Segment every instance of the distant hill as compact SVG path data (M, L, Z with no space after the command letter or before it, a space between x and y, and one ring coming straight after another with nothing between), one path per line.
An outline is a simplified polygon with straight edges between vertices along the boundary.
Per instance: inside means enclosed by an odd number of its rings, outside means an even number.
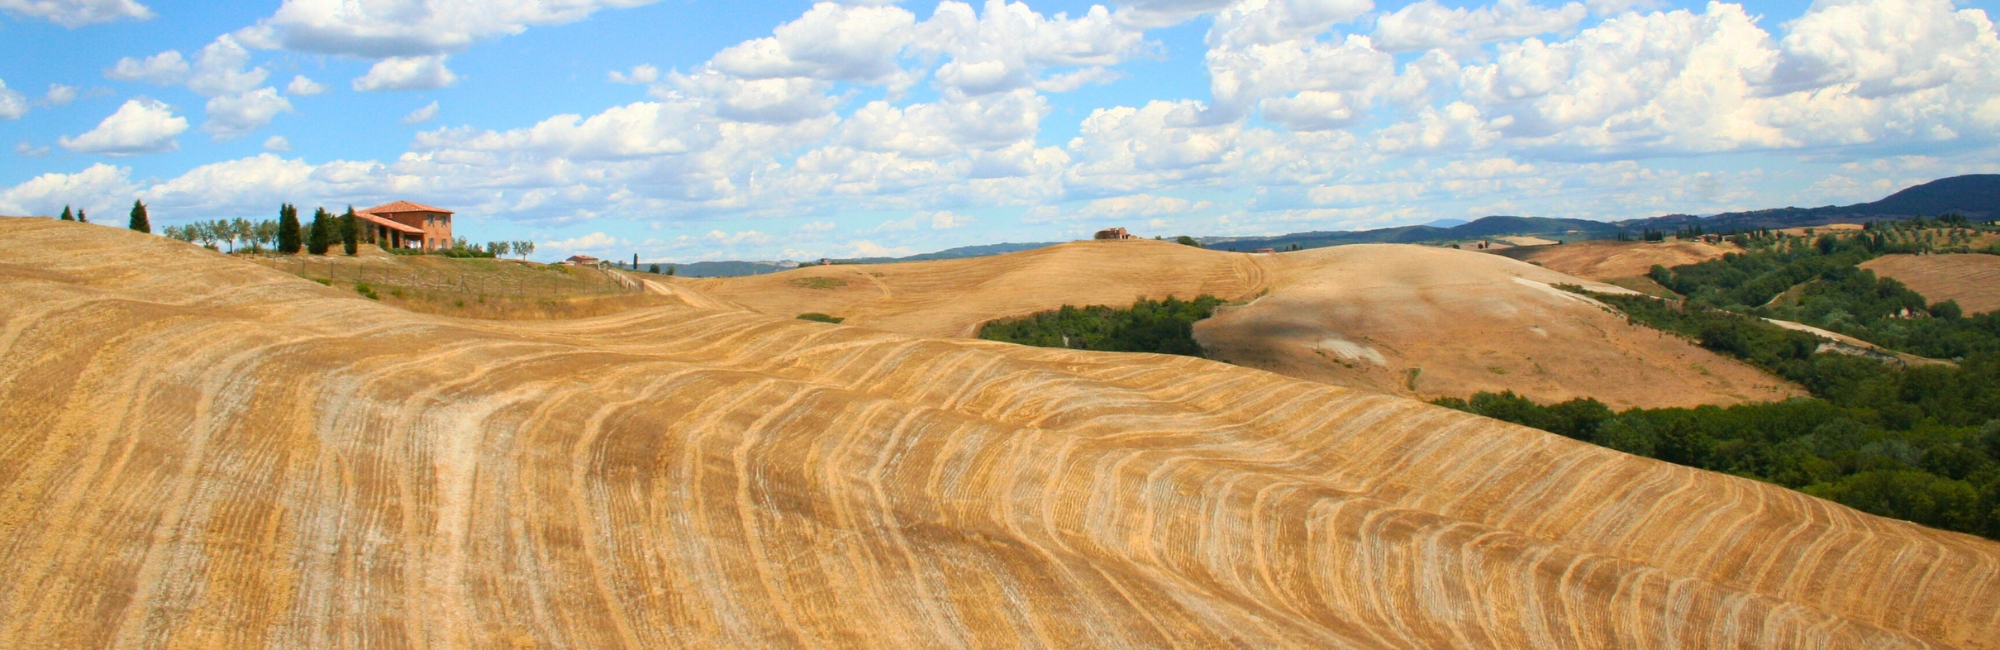
M1198 239L1207 247L1225 250L1251 251L1260 248L1283 249L1293 245L1306 248L1365 243L1416 243L1462 241L1509 235L1531 235L1557 239L1593 239L1614 236L1620 230L1617 225L1590 220L1508 216L1491 216L1448 228L1441 228L1427 225L1398 227L1363 231L1297 233L1270 237L1211 237Z
M1360 231L1315 231L1265 237L1214 237L1198 238L1206 247L1247 251L1263 248L1283 249L1295 245L1305 248L1364 243L1439 243L1506 236L1537 236L1562 240L1609 238L1623 232L1637 234L1647 230L1675 231L1698 224L1707 232L1805 227L1844 222L1905 219L1954 213L1973 218L1990 218L2000 211L2000 174L1954 176L1907 188L1878 201L1845 206L1791 207L1719 214L1706 217L1678 214L1616 222L1512 216L1489 216L1469 223L1446 219L1429 224Z
M1035 242L1031 243L1006 243L958 247L935 252L901 257L840 258L831 260L839 264L874 264L982 257L1036 249L1053 245L1058 242ZM660 264L663 271L668 267L673 267L676 275L688 277L737 277L768 274L797 268L797 263L728 261L708 261L683 264L662 262L641 263L641 269L652 263Z
M1544 217L1490 216L1467 222L1455 219L1440 219L1427 224L1358 231L1314 231L1262 237L1197 237L1204 246L1220 250L1253 251L1260 248L1311 248L1364 243L1447 243L1511 236L1535 236L1564 241L1612 238L1622 231L1636 235L1646 230L1676 231L1697 224L1708 232L1806 227L1842 222L1903 219L1954 213L1974 218L1990 218L2000 211L2000 175L1984 174L1945 178L1904 189L1878 201L1847 206L1791 207L1702 216L1679 214L1614 222ZM1048 247L1058 242L1034 242L969 246L910 256L833 259L843 264L872 264L981 257ZM772 273L794 267L770 262L717 261L674 265L677 274L694 277L734 277Z
M1812 208L1792 207L1720 214L1704 217L1681 214L1620 222L1620 226L1634 232L1649 229L1670 231L1698 223L1708 232L1806 227L1843 222L1908 219L1913 217L1957 214L1973 218L1991 218L2000 208L2000 175L1982 174L1945 178L1904 189L1878 201L1844 206L1824 206Z
M947 249L937 252L900 257L844 258L833 260L838 263L867 264L955 259L988 256L1044 248L1061 242L1035 242L1033 243L1006 243L960 247Z
M776 263L762 262L727 261L707 261L685 264L659 263L663 270L672 267L675 275L690 277L735 277L767 274L796 268L796 265L782 266ZM641 263L643 268L649 263Z

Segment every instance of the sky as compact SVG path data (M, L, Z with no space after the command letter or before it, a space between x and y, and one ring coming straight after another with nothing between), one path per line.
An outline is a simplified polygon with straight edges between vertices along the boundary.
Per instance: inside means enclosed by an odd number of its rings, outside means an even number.
M337 211L406 199L456 210L455 233L474 242L533 240L543 260L578 254L677 262L903 255L981 243L1072 240L1114 225L1144 236L1225 236L1374 228L1500 214L1602 220L1870 201L1916 183L1964 173L2000 173L2000 44L1989 15L1999 0L1821 0L1814 2L1263 0L1130 0L1122 2L726 2L711 0L0 0L0 214L51 215L76 205L102 223L122 223L134 199L147 202L155 226L219 218L274 219L282 202Z

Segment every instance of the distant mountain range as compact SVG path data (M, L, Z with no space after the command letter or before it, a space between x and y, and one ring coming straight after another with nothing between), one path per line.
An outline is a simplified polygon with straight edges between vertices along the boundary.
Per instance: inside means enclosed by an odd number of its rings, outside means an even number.
M1306 248L1365 243L1424 243L1462 241L1508 236L1534 236L1563 241L1611 238L1622 232L1637 235L1648 229L1673 232L1696 224L1709 233L1819 226L1833 223L1904 219L1957 213L1970 218L1990 218L2000 212L2000 175L1986 174L1950 177L1907 188L1878 201L1845 206L1791 207L1701 216L1679 214L1614 222L1545 217L1489 216L1469 222L1444 218L1426 224L1361 231L1315 231L1265 237L1197 237L1204 246L1224 250L1251 251L1262 248L1284 249L1295 245ZM904 257L851 258L832 260L837 263L868 264L982 257L1046 247L1059 242L1036 242L969 246ZM695 277L729 277L777 272L797 267L797 263L719 261L672 265L679 275Z
M1033 243L1006 243L958 247L935 252L901 257L875 257L831 259L836 264L871 264L983 257L1046 247L1060 242L1037 242ZM691 277L732 277L767 274L796 268L801 263L789 261L774 262L762 261L709 261L684 264L658 262L663 271L672 266L676 275ZM818 262L811 259L805 263Z
M1844 206L1794 207L1718 214L1705 217L1681 214L1613 222L1537 217L1491 216L1449 227L1433 225L1408 226L1362 231L1306 232L1267 237L1210 237L1197 239L1207 247L1245 251L1266 248L1282 249L1294 245L1306 248L1359 243L1403 243L1444 242L1508 236L1535 236L1560 240L1598 239L1616 236L1620 232L1638 234L1650 229L1671 232L1697 224L1706 232L1807 227L1843 222L1904 219L1955 213L1972 218L1990 218L2000 211L2000 174L1950 177L1911 187L1874 202Z

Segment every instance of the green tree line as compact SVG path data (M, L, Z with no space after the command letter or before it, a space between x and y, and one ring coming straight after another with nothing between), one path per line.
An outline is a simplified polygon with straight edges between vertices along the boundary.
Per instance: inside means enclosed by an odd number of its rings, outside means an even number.
M980 328L979 338L1043 347L1055 347L1084 350L1163 353L1200 357L1203 353L1193 336L1192 324L1213 314L1225 301L1210 295L1201 295L1188 302L1171 296L1163 300L1138 299L1129 309L1095 305L1080 307L1069 305L1020 318L989 322Z

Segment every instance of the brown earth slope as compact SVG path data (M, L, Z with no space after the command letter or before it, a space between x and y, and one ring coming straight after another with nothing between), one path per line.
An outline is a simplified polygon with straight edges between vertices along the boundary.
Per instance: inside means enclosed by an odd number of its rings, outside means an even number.
M892 264L811 266L783 273L735 278L676 281L709 295L772 315L791 316L814 311L846 318L846 323L923 336L974 337L980 324L990 320L1057 308L1064 304L1131 304L1136 298L1193 297L1205 293L1231 300L1251 296L1264 287L1263 271L1253 256L1212 252L1183 245L1145 240L1077 242L992 257Z
M1458 412L1191 358L1049 350L810 323L731 309L659 307L571 322L476 322L410 313L157 237L41 220L0 220L0 576L0 648L689 647L2000 648L2000 544L1876 517L1766 484L1659 463Z
M1932 302L1955 300L1967 314L1983 313L2000 310L2000 256L1981 254L1942 254L1938 255L1888 255L1862 264L1862 268L1872 270L1878 274L1897 279Z
M1481 390L1513 390L1544 401L1592 395L1618 408L1729 404L1800 396L1805 393L1754 368L1652 330L1631 325L1593 302L1552 288L1554 284L1589 284L1602 291L1624 290L1479 252L1404 245L1345 246L1269 255L1248 255L1142 240L1074 243L996 257L902 264L806 267L792 272L742 278L677 281L672 285L780 317L815 311L849 319L845 322L914 335L972 337L985 321L1020 316L1069 304L1128 305L1137 297L1212 295L1255 302L1197 325L1197 338L1214 358L1292 376L1404 395L1464 397Z
M1244 307L1222 309L1216 317L1196 323L1196 337L1211 357L1292 376L1402 395L1469 397L1473 392L1510 390L1545 402L1593 396L1613 407L1674 407L1778 400L1805 393L1755 368L1651 329L1635 326L1601 304L1552 285L1576 284L1607 292L1626 291L1496 256L1448 249L1386 245L1355 245L1290 253L1269 258L1272 293Z
M1611 240L1595 240L1558 245L1506 249L1497 253L1502 255L1582 278L1603 281L1645 276L1655 264L1670 268L1719 258L1729 252L1738 252L1742 249L1729 244L1719 245L1688 241L1644 242L1622 242Z

